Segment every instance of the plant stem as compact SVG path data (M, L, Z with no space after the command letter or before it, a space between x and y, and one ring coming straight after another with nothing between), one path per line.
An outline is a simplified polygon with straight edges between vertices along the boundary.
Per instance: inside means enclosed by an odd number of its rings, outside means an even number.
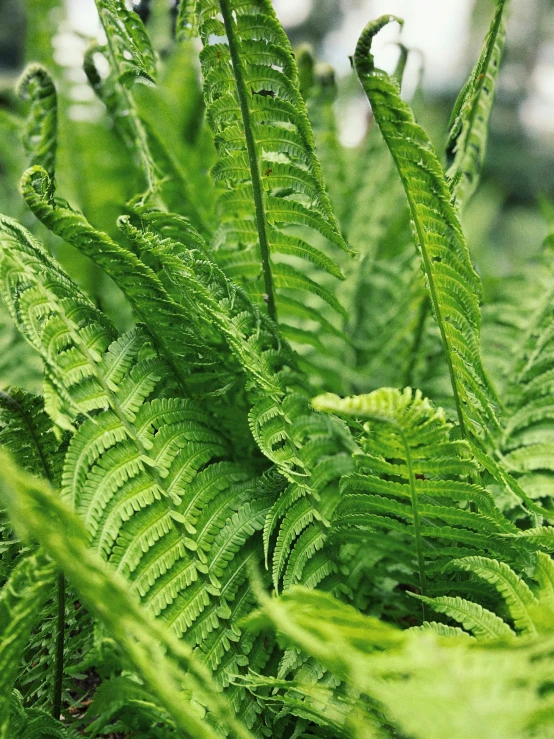
M277 313L273 280L271 269L265 214L263 188L261 179L257 149L252 127L252 122L248 103L249 95L245 80L246 75L241 57L240 43L237 38L235 25L230 6L229 0L219 0L229 47L231 59L244 130L252 184L255 209L255 214L260 250L265 291L265 299L267 303L269 316L276 322Z
M423 543L421 535L421 531L416 483L411 456L410 448L403 432L398 428L404 446L406 457L406 462L410 487L412 508L418 564L420 585L421 594L426 596L426 589L427 589L423 551ZM422 619L425 620L425 604L422 602Z
M55 719L59 721L61 714L61 709L63 685L64 659L64 643L65 621L65 581L63 573L58 574L57 589L57 600L58 604L56 646L56 652L55 675L53 697L53 707L52 714Z
M446 332L444 320L434 281L434 274L427 248L426 235L418 216L418 211L409 186L404 177L396 155L391 151L401 177L412 214L421 254L428 283L429 294L435 317L441 336L441 341L447 363L462 438L468 439L459 391L458 384L452 361L452 351Z

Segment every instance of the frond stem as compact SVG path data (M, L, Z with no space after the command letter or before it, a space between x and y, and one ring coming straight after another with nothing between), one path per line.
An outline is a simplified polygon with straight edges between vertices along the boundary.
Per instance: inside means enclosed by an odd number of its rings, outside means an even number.
M468 439L468 435L465 424L458 387L451 356L452 349L449 344L445 329L444 321L434 282L434 278L431 264L428 252L426 247L425 234L418 216L417 208L412 196L408 183L405 183L405 190L411 211L413 215L413 220L417 234L421 254L428 282L429 292L434 314L440 331L442 344L446 358L461 434L464 439ZM401 169L397 161L397 167L403 180ZM391 153L396 163L396 157L391 149Z
M423 550L423 542L421 534L421 528L418 503L418 495L416 485L416 481L412 461L410 447L402 430L397 426L397 430L402 440L404 446L406 457L406 462L410 488L416 547L421 594L426 595L427 586ZM425 604L422 602L422 620L425 620Z
M219 0L219 4L224 21L237 92L244 129L253 191L256 221L264 281L265 293L264 299L267 303L269 316L277 322L277 314L274 284L272 275L264 205L264 196L256 144L254 137L248 101L248 93L245 80L245 72L241 57L240 45L237 39L234 20L230 6L229 0Z

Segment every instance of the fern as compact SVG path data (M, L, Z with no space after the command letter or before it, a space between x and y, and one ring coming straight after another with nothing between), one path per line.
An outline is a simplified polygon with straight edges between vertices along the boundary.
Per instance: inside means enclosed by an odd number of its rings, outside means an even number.
M285 254L307 260L339 278L340 270L324 253L299 237L285 232L282 227L292 225L310 228L340 248L346 249L324 187L304 102L298 89L298 73L289 43L269 3L265 0L245 6L228 0L182 3L179 26L185 31L193 18L205 45L201 57L208 119L214 132L219 158L212 175L225 186L220 198L221 224L214 238L219 262L234 279L244 279L245 285L258 300L266 300L270 317L277 318L277 289L313 292L340 312L341 308L334 296L290 263L276 260L274 255ZM225 43L209 41L216 36L227 38ZM260 267L263 277L263 289L258 284Z
M471 198L478 184L480 173L485 159L489 117L494 103L495 89L505 43L504 14L506 4L505 0L498 0L496 12L479 59L456 101L449 126L449 135L446 147L447 157L452 160L447 175L452 182L453 195L460 208Z
M173 739L182 736L507 739L547 738L552 732L552 635L554 631L554 517L551 500L552 270L550 239L514 280L496 279L485 246L484 295L459 222L481 174L504 40L506 1L499 0L479 58L454 108L445 151L435 150L400 94L410 52L403 45L392 76L374 66L371 40L392 16L369 23L358 41L351 79L341 80L304 45L294 53L269 0L183 0L169 13L163 3L96 0L104 36L91 40L83 60L90 91L77 67L50 69L47 35L57 33L57 16L31 2L30 35L41 63L26 68L16 97L7 96L0 117L0 185L6 214L0 217L0 295L3 302L0 380L0 735L14 737L124 736L135 739ZM342 101L353 102L359 80L371 104L366 140L352 150L341 145ZM481 303L485 330L481 359Z
M394 159L406 191L433 312L440 331L443 347L448 363L459 423L464 434L490 436L498 427L493 406L495 394L481 364L479 340L480 317L479 310L480 283L469 258L467 247L455 212L450 200L450 193L439 162L423 130L416 124L411 109L400 99L398 81L374 66L371 50L372 39L379 30L395 18L384 15L380 20L369 23L359 39L354 60L356 71L371 104L377 122Z
M24 135L23 140L33 164L42 166L53 178L57 145L57 96L53 81L46 69L38 65L31 65L25 72L19 82L19 92L20 96L31 101L31 107L27 120L27 129Z
M144 322L152 334L155 341L174 368L183 386L187 386L190 362L198 362L200 351L194 336L189 334L183 342L186 316L180 306L171 300L152 272L146 267L129 251L118 245L106 235L93 229L83 216L63 204L55 204L47 197L52 186L45 171L41 169L31 169L23 176L22 189L28 203L37 216L55 233L65 238L95 260L124 291L135 311L138 319ZM180 360L174 346L183 346L184 356ZM141 273L140 291L133 276ZM207 362L200 359L199 364L204 368Z
M405 569L418 572L415 584L423 595L427 595L429 574L440 572L442 563L448 562L456 548L501 551L504 557L518 556L515 551L511 554L505 549L503 534L508 532L509 525L498 513L488 491L466 481L478 472L469 447L464 441L450 440L450 427L441 410L436 410L419 393L383 388L368 395L343 399L330 395L319 396L312 401L315 409L334 412L349 419L356 425L365 421L359 442L361 449L354 455L355 471L341 479L341 499L334 513L333 535L346 542L352 530L371 544L386 562L403 563ZM439 579L431 585L434 589L449 587ZM472 501L470 506L464 506L462 501Z
M127 655L162 705L171 714L182 729L200 737L218 736L202 720L197 708L189 701L183 701L182 693L185 677L183 666L188 667L187 680L191 689L199 694L238 736L250 737L249 733L232 715L212 684L208 672L198 663L187 649L164 629L146 617L139 609L119 579L107 573L98 558L85 547L86 535L78 519L58 502L47 485L32 477L17 471L8 456L4 456L2 468L4 472L4 490L10 490L10 495L3 495L3 502L8 505L21 532L28 537L40 536L44 547L55 560L64 563L66 574L74 583L89 606L106 625L118 642L127 645ZM44 527L44 517L49 510L51 527ZM164 682L160 683L159 674L164 674Z
M386 718L377 723L371 713L371 702L360 705L351 700L351 711L362 711L361 732L376 724L387 736L387 723L392 722L394 731L408 732L415 737L443 737L446 732L455 737L525 736L531 724L538 735L547 736L552 699L539 688L548 684L550 637L530 641L522 640L516 650L503 640L478 644L443 629L413 629L401 632L374 619L365 617L326 594L298 588L289 591L276 600L263 598L262 611L251 617L251 627L275 629L287 642L296 645L317 658L336 675L377 703ZM348 736L358 736L354 715L348 727ZM253 691L265 683L253 676L250 682ZM321 710L315 721L323 726L327 725L325 715ZM520 700L524 695L533 696L524 707ZM477 709L480 717L479 723L474 722ZM455 712L457 719L455 725L450 718Z

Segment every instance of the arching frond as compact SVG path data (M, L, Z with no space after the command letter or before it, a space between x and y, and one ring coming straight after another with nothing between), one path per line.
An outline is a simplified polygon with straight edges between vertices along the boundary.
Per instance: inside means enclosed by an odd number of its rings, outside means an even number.
M108 235L93 228L82 214L70 208L68 204L50 199L51 183L45 171L40 168L31 168L25 174L22 181L22 191L29 206L40 220L51 230L79 249L99 265L121 288L129 300L138 319L146 325L156 344L174 370L182 386L187 389L190 382L194 383L191 370L194 365L204 368L210 363L210 357L202 358L202 351L208 354L208 348L198 346L198 340L188 328L187 316L180 305L170 298L154 273L129 250L114 242Z
M409 107L401 98L397 80L374 66L371 48L373 36L395 17L385 16L367 25L359 39L354 59L357 74L372 106L373 113L394 159L406 191L434 317L439 327L444 351L448 362L459 422L464 434L489 437L499 428L494 409L494 393L483 369L480 354L480 281L472 266L464 237L450 198L450 191L438 159L423 129L417 125Z
M451 568L464 570L472 573L494 586L503 597L509 610L511 616L517 628L525 634L535 635L537 631L531 610L538 605L538 601L525 581L514 572L506 563L482 557L466 557L459 560L453 560Z
M434 598L416 595L418 599L427 604L435 613L442 613L458 622L466 629L474 634L477 638L486 639L491 639L514 636L512 629L500 618L478 604L456 597L443 596Z
M178 241L166 236L159 218L153 213L142 214L143 230L136 229L127 218L120 219L120 226L127 237L131 239L144 261L150 261L156 272L165 283L173 298L184 305L191 320L197 321L197 334L219 331L245 372L259 389L272 394L282 392L276 375L285 362L290 365L294 364L292 353L279 337L273 323L267 320L245 292L227 277L202 251L203 241L192 232L177 235ZM185 248L184 240L189 242L192 248Z
M73 428L73 420L81 413L105 406L105 392L100 390L95 368L102 354L115 337L115 331L108 321L77 288L34 238L13 220L3 217L0 220L0 273L2 280L2 295L20 331L41 355L45 365L45 407L50 416L62 428Z

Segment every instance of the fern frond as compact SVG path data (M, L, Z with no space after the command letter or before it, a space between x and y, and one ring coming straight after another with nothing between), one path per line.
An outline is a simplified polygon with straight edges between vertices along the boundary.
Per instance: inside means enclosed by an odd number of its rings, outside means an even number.
M210 357L202 361L197 339L187 328L187 317L181 306L171 299L154 273L131 252L113 241L108 235L94 229L82 215L67 204L49 199L50 181L45 171L39 168L31 168L24 174L21 188L27 203L36 216L53 232L73 245L98 264L121 288L129 300L138 319L147 326L156 344L174 371L182 386L187 388L191 378L190 366L196 364L205 367Z
M455 104L449 125L449 134L446 146L447 157L451 163L446 175L451 180L453 196L460 210L465 206L477 188L486 153L489 120L493 105L505 40L504 15L507 0L498 0L496 11L479 58Z
M31 104L27 119L23 137L24 146L32 164L43 167L52 179L55 169L58 131L57 115L58 111L57 96L53 80L48 71L40 65L34 63L26 69L18 83L18 94L25 100L29 99Z
M77 416L105 406L107 387L102 389L98 378L97 365L103 353L115 337L115 331L108 321L67 277L61 268L29 233L12 219L0 216L0 275L2 282L2 295L16 324L23 335L41 355L45 366L45 408L60 428L73 429L73 421Z
M397 80L374 66L371 48L373 37L388 23L396 19L392 16L385 16L367 25L360 37L354 58L356 72L372 106L373 113L394 159L406 191L434 316L439 328L449 370L461 430L464 435L490 438L499 428L494 409L495 395L483 368L480 356L480 281L472 266L464 237L450 198L450 192L438 159L424 131L416 124L410 108L401 98Z
M152 694L174 719L177 726L195 736L211 739L219 734L211 729L196 706L182 694L185 684L238 736L250 739L251 734L234 716L232 711L213 684L208 670L202 666L183 642L179 641L157 622L151 619L138 607L120 579L107 572L100 559L85 546L86 535L79 520L57 500L49 486L45 483L17 470L8 456L2 453L2 502L6 505L19 532L26 538L37 539L58 565L63 567L69 580L73 583L90 610L100 619L125 652L126 656L145 682ZM184 669L188 670L186 679Z
M13 735L9 733L10 719L10 695L19 672L20 663L32 630L40 617L42 607L50 595L55 569L43 554L35 555L29 554L20 558L0 593L0 688L2 697L0 701L0 736L4 738Z
M493 585L503 597L517 628L525 634L536 635L537 631L530 611L534 606L538 605L538 601L524 580L517 575L506 563L482 557L465 557L465 558L453 561L450 567L473 573L478 577Z
M128 8L124 0L96 0L96 6L107 37L110 50L117 64L119 74L119 78L122 83L129 84L136 80L154 83L156 75L156 57L143 23L138 14Z
M258 388L272 394L282 392L275 373L280 369L281 363L294 364L293 356L279 338L273 324L267 320L242 289L236 285L206 256L197 248L204 245L202 240L196 240L196 235L189 230L189 241L193 249L184 249L183 242L186 237L182 233L178 242L159 232L160 224L151 217L156 214L143 214L144 230L139 230L126 219L120 219L120 226L127 237L132 240L144 261L151 260L156 273L164 280L173 298L184 304L191 319L197 321L197 333L218 330L242 367Z
M341 399L330 394L317 397L311 402L316 409L334 413L352 420L353 429L358 429L361 452L354 454L355 472L345 475L340 482L341 497L332 520L333 536L345 536L357 532L371 540L383 557L403 562L405 567L418 572L420 590L425 596L428 577L451 559L453 549L448 544L472 548L478 553L488 551L518 558L515 547L509 554L501 534L516 530L496 509L492 497L483 487L468 484L464 478L477 472L469 445L463 441L451 441L450 426L441 409L436 409L417 391L383 388L370 394ZM365 421L363 429L359 434L360 423ZM465 505L471 500L474 510Z
M456 597L443 596L434 598L413 594L417 598L426 604L437 613L442 613L460 623L466 629L474 634L477 638L486 639L492 639L515 636L511 628L500 618L478 604Z
M313 136L299 87L297 69L289 42L267 0L245 5L233 0L206 0L182 11L181 20L188 25L194 12L204 46L201 56L208 119L214 131L219 160L213 171L214 180L222 183L221 222L214 242L225 244L221 255L225 260L227 251L244 250L262 275L251 274L245 285L260 302L267 301L269 316L277 316L277 289L316 292L317 281L300 280L301 272L292 273L292 264L275 259L278 254L290 254L320 265L340 276L340 271L325 255L298 237L283 233L283 229L292 225L308 227L341 248L346 249L323 184L320 165L315 153ZM225 41L213 40L215 36L225 37ZM238 220L241 225L240 233L235 230ZM263 274L263 287L258 282Z
M355 445L352 438L340 423L311 412L306 394L289 390L283 398L267 396L261 398L252 409L250 416L252 433L262 451L273 463L289 484L270 509L264 527L264 546L267 564L271 547L270 540L274 531L278 529L273 554L273 585L278 588L281 577L288 567L287 561L292 554L292 568L296 568L296 577L305 566L308 558L317 553L317 547L293 554L296 546L303 547L304 540L298 538L308 527L316 526L321 536L326 537L327 520L338 501L338 481L342 475L353 470L350 455ZM287 582L294 576L289 572Z

